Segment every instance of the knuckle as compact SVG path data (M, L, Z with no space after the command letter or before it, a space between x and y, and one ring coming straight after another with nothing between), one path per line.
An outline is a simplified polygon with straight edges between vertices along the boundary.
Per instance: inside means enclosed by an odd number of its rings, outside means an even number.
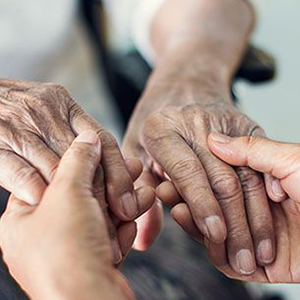
M50 92L54 92L58 94L61 94L67 97L71 96L69 94L69 93L66 88L59 84L51 83L46 83L48 84L44 84L45 90Z
M41 180L41 176L40 175L37 171L36 169L24 167L22 167L17 170L16 171L14 175L13 182L15 186L22 186L37 182L39 180Z
M119 147L118 143L114 137L113 137L111 133L110 133L105 130L99 129L97 132L97 133L100 138L102 143L103 143L103 147L110 149L119 149Z
M237 169L238 174L240 178L244 193L248 193L263 189L264 189L264 183L260 174L250 169L245 167L242 167Z
M249 229L246 223L235 221L228 229L228 236L231 241L235 241L234 244L238 244L240 246L242 245L247 246L250 244L251 246L252 241Z
M214 192L218 200L223 201L231 201L238 198L241 194L242 190L241 189L241 185L240 181L238 177L233 175L225 175L221 176L218 174L219 175L215 176L211 179L211 183L212 189Z
M165 126L161 126L164 122L165 116L165 112L164 114L163 110L158 110L153 113L148 117L143 126L142 131L143 136L146 141L148 140L152 140L157 134L160 128Z
M173 164L170 169L170 177L175 181L188 181L192 178L195 178L201 171L201 170L198 164L192 159L187 159L185 160L180 160Z

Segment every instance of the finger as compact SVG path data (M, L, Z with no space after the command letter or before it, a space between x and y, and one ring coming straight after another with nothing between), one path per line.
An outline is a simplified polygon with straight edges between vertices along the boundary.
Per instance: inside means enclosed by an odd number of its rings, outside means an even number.
M265 187L269 198L275 202L281 202L285 200L286 200L287 196L285 192L281 186L280 181L270 174L264 173L264 177ZM257 128L252 132L251 136L256 136L264 138L266 138L265 132L259 127L255 127Z
M163 209L160 201L156 200L153 206L143 215L137 219L137 236L134 243L134 249L142 251L147 250L153 243L159 234L162 228L163 224ZM136 187L143 186L148 186L156 188L159 182L157 178L153 174L153 173L148 171L144 171L140 178L136 183Z
M10 217L13 215L14 218L26 214L26 215L31 212L37 207L35 206L30 205L22 200L17 198L14 194L11 194L8 200L5 212L5 217L9 216Z
M155 193L154 189L149 186L143 185L141 185L141 187L135 190L136 199L137 203L137 211L136 218L140 217L144 213L151 208L155 201ZM134 183L136 181L141 174L143 169L143 167L140 161L141 160L139 160L135 158L131 158L133 159L125 159L126 166L129 173Z
M275 263L270 265L265 268L268 278L270 282L282 282L282 274L285 274L285 282L294 282L293 277L290 266L290 262L293 261L291 248L291 244L293 241L291 233L291 229L295 226L298 233L299 231L299 223L297 219L296 223L294 217L292 222L290 223L288 217L290 213L288 207L292 204L287 202L291 201L289 199L281 204L277 203L273 203L271 207L274 218L274 223L276 235L276 259ZM299 247L297 244L297 248Z
M124 258L126 257L132 248L137 232L137 226L135 222L129 222L122 224L118 229L118 239L120 244L123 257Z
M58 168L54 177L53 183L51 184L52 188L61 183L66 183L71 184L74 189L81 191L84 189L86 192L92 194L93 182L96 170L100 162L101 154L101 146L100 141L96 133L92 131L85 131L80 134L74 141L70 147L64 155L61 160Z
M233 269L231 267L228 263L227 256L226 247L225 243L221 244L215 244L211 242L206 239L204 242L208 250L207 250L209 258L212 264L218 269L225 275L229 278L248 282L268 282L268 278L266 277L264 269L260 267L256 270L256 272L250 275L242 275L238 273Z
M15 194L17 198L21 199L27 203L31 205L37 205L41 199L47 185L46 184L39 172L24 159L19 156L11 151L1 150L0 153L0 163L1 167L0 178L0 183L2 187L11 192Z
M299 170L300 166L300 156L299 145L282 143L269 140L258 137L254 137L230 138L226 136L213 133L208 139L211 150L223 160L230 164L238 166L248 166L253 169L264 173L268 173L279 179L282 187L291 199L300 202L300 187L298 183L300 180L300 174Z
M281 185L280 181L276 178L269 174L266 174L265 172L264 177L266 190L269 197L271 199L275 202L282 202L287 199L287 196Z
M119 148L117 141L95 121L82 110L79 106L74 103L70 111L70 118L73 130L77 134L81 133L84 130L93 130L97 132L101 140L102 148L102 154L103 152L101 163L103 165L107 190L107 200L110 206L110 208L117 217L123 221L127 221L134 220L138 213L138 199L136 198L136 194L133 188L133 181L127 169L122 155Z
M60 156L59 156L49 148L49 146L45 144L45 142L38 137L34 135L29 135L25 136L20 136L17 142L11 145L12 150L20 156L24 158L29 163L41 174L46 183L50 183L55 173L58 166L60 160Z
M199 230L192 217L192 215L187 204L185 203L180 203L176 205L175 205L171 211L171 214L175 221L181 226L184 231L192 237L198 242L202 244L203 242L203 236Z
M138 179L141 174L143 170L143 168L142 164L139 159L135 158L126 158L125 161L126 166L129 173L131 177L133 182L134 182Z
M111 220L115 217L111 215L108 210L108 205L106 201L105 191L104 174L103 169L101 165L99 165L96 170L93 186L93 193L94 197L98 200L99 205L103 213L111 243L112 251L112 257L114 264L120 263L122 259L122 254L121 249L118 238L116 227L113 220ZM115 218L118 222L119 220Z
M180 195L176 189L174 185L171 181L165 181L159 185L156 190L156 194L159 199L165 204L169 205L169 206L173 207L183 201L183 200Z
M198 158L192 150L182 138L172 133L161 138L159 144L151 142L148 143L146 138L146 149L154 159L166 172L171 179L180 195L190 207L194 219L201 232L208 238L217 243L223 242L226 238L226 226L221 209L212 191L204 169Z
M250 227L252 238L255 247L257 263L262 266L268 265L274 261L276 252L275 247L275 235L273 221L267 196L265 190L264 182L262 176L258 173L247 167L237 167L237 173L240 179L242 185L247 216Z
M93 131L84 131L76 138L70 147L63 156L60 163L53 181L50 187L55 189L57 185L61 183L71 186L72 190L86 196L90 195L91 196L95 195L103 211L111 240L112 248L112 254L114 263L118 263L121 261L122 257L120 248L115 229L109 217L105 203L105 199L104 180L98 181L94 184L94 177L100 172L99 165L101 157L101 144L98 135Z
M212 189L221 207L227 226L227 238L226 242L228 259L231 266L236 272L242 275L248 275L254 273L256 269L255 257L255 253L250 230L248 223L245 207L243 191L240 180L235 171L229 166L211 154L205 147L201 146L200 142L195 141L194 145L195 151L198 155L204 167Z

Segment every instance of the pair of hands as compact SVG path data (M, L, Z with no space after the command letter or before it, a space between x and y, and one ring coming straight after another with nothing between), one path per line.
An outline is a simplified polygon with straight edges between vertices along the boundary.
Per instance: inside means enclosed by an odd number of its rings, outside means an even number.
M95 188L96 173L103 172L98 169L101 157L101 146L100 141L96 133L92 131L85 131L77 137L62 158L50 185L46 188L41 201L37 206L30 205L12 195L9 200L7 209L0 221L0 243L4 258L8 265L10 272L32 299L135 299L124 278L113 266L108 228L104 213L101 206L105 198L104 194L96 195ZM130 248L136 234L136 227L134 222L128 222L117 231L120 244ZM104 187L103 180L99 186Z
M92 130L98 134L102 142L102 158L96 176L94 190L104 212L113 248L114 262L119 263L132 246L128 244L126 250L118 243L117 232L124 222L132 221L149 209L153 205L154 197L154 192L152 188L144 187L135 190L133 183L140 174L142 166L138 160L134 159L124 160L117 143L113 136L83 111L73 100L63 87L52 84L44 84L0 79L0 159L1 166L0 179L0 184L5 188L27 203L33 205L39 203L47 186L52 180L62 156L69 147L76 136L86 130ZM101 184L105 180L106 185Z
M0 242L4 257L12 274L33 299L80 299L84 298L95 299L101 297L105 299L134 299L134 295L122 275L113 267L110 243L106 221L99 200L94 193L95 175L101 158L101 143L96 133L87 131L79 135L62 158L53 180L44 193L41 203L37 206L31 206L17 199L14 195L10 198L7 209L1 220L0 227ZM250 277L241 278L247 280L274 282L299 282L300 278L299 240L300 192L299 186L300 174L300 154L299 145L283 144L259 138L231 138L218 134L211 134L208 139L209 146L214 154L229 164L236 166L248 166L260 172L268 172L278 179L289 199L281 203L271 203L276 233L277 256L273 264L259 269ZM214 264L226 275L241 279L227 264L225 245L212 244L208 242L208 252ZM130 222L118 232L120 241L132 241L136 233L135 222ZM198 229L191 218L187 223L192 222L194 227L188 229L195 238L199 240ZM72 269L76 263L76 272ZM21 257L19 249L23 249Z
M204 233L206 240L222 246L226 238L227 264L234 271L237 278L254 273L257 265L268 265L275 259L275 231L263 181L260 174L248 168L234 169L211 154L207 141L210 132L220 132L233 136L263 134L261 129L233 106L227 92L221 91L222 99L218 94L200 93L198 82L181 80L176 83L173 77L172 83L158 79L159 85L149 85L134 114L125 138L124 152L127 157L138 156L146 167L136 186L153 186L162 200L174 206L172 213L175 219L188 233L199 236ZM112 239L117 240L117 228L124 222L131 221L149 209L153 203L153 191L147 187L133 191L133 182L137 176L132 175L130 164L123 159L116 142L109 133L82 111L63 88L59 86L16 81L1 80L1 158L6 158L2 165L6 168L0 177L1 184L21 198L31 203L38 202L52 178L61 157L75 137L81 132L88 129L98 132L102 142L103 154L101 161L105 178L105 192L110 209L107 213L107 203L101 200ZM138 222L138 235L134 246L139 249L147 249L159 232L162 222L161 206L158 201ZM282 201L286 196L277 180L268 175L266 182L268 194L275 201ZM130 217L124 211L121 199L130 192L137 203L138 211ZM237 259L246 248L250 253L250 259ZM258 246L264 241L271 241L271 247ZM121 261L120 252L115 250L116 256L115 262ZM136 161L133 168L138 169ZM164 182L167 178L173 180Z

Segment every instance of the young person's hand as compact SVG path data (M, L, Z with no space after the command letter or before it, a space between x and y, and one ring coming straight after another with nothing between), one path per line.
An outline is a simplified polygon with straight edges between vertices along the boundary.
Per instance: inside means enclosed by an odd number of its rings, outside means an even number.
M299 233L300 229L300 144L290 144L277 142L258 137L251 137L231 138L227 136L214 133L208 137L208 144L211 150L218 158L231 165L242 167L246 166L256 171L271 175L275 178L271 188L267 189L270 200L264 204L271 208L274 225L276 242L276 257L273 263L263 267L259 267L255 273L250 276L241 276L230 266L226 244L217 245L205 239L204 241L208 248L209 255L213 264L225 274L230 277L243 280L277 283L300 283L300 237ZM175 214L184 229L188 231L198 239L202 240L199 232L193 223L185 204L181 204L181 209L177 208ZM262 242L260 250L266 251L270 248L271 242L264 238L267 235L262 230L260 233ZM257 211L255 215L250 214L248 209L248 220L265 218L264 211ZM251 202L245 202L246 207L252 206ZM234 216L238 221L239 215ZM247 260L243 263L248 264Z
M91 131L85 131L77 137L62 158L52 181L45 191L40 203L36 206L31 206L11 195L7 209L0 221L0 244L4 259L12 275L32 299L70 299L74 300L91 299L134 299L133 294L121 274L113 267L111 247L106 220L101 206L105 201L105 194L103 170L99 167L101 156L101 145L97 134ZM125 249L129 249L136 235L136 226L134 222L119 224L117 233L120 243ZM101 182L95 182L95 178L102 178ZM98 186L95 198L95 183ZM94 177L96 172L99 177Z

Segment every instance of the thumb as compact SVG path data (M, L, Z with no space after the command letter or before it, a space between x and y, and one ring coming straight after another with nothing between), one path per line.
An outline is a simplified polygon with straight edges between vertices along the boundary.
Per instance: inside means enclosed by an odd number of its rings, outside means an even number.
M63 182L67 182L71 184L76 190L80 190L88 188L92 192L93 182L96 170L99 165L101 157L101 146L99 138L94 131L84 131L75 139L70 147L63 156L61 160L51 185L55 187L57 183Z
M298 144L293 144L278 142L259 137L243 137L233 138L217 133L211 133L208 138L208 144L210 149L214 154L227 163L236 166L247 166L257 171L270 174L280 180L282 187L293 200L300 200L300 188L299 184L300 178L300 148Z

